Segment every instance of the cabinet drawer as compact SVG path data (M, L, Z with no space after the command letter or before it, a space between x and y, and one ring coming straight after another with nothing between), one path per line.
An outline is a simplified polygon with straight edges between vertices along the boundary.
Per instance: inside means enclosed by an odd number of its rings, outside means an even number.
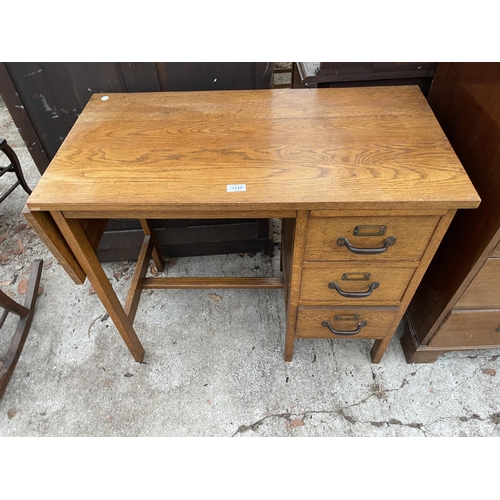
M415 267L394 267L390 265L375 265L370 262L363 264L348 262L345 263L322 263L313 267L307 267L303 269L300 299L301 302L311 302L329 304L384 305L397 307L415 270Z
M313 308L299 307L297 325L297 337L306 338L337 338L350 339L363 338L380 339L385 337L389 333L389 329L395 319L397 313L397 309L383 308L374 309L366 308ZM331 332L327 324L334 330L338 332L344 332L344 334Z
M305 254L305 260L384 260L419 261L429 241L440 218L439 216L379 216L375 217L343 217L321 218L312 217L309 219ZM362 249L371 253L361 253L355 248ZM349 246L354 247L350 251Z
M500 347L500 309L495 310L469 311L460 311L454 310L434 337L429 341L429 346L436 347L467 347L496 346Z
M487 309L500 308L500 259L494 258L490 258L485 263L479 272L456 304L456 308L461 308L465 309L472 308L478 308Z

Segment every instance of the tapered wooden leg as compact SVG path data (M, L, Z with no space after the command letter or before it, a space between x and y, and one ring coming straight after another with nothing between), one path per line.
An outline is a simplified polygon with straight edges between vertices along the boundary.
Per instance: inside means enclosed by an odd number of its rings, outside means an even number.
M285 345L285 361L291 361L292 359L296 329L297 314L302 273L302 264L304 255L306 235L308 219L308 211L299 211L297 214L293 239L293 245L290 282L286 284L288 288L287 321L287 325Z
M77 219L66 219L61 212L51 212L53 218L85 273L93 287L110 316L131 353L136 361L141 362L144 357L144 350L133 328L132 324L114 291L86 235Z
M145 238L138 258L125 304L125 311L128 316L129 320L133 323L137 310L143 286L143 280L146 275L153 247L150 235L145 237Z
M382 339L375 341L371 351L371 361L375 364L380 362L409 304L436 251L457 210L448 210L441 218L436 228L416 270L399 304L399 309L394 322L390 331L393 332Z
M146 236L150 236L153 247L152 255L156 268L159 272L164 272L164 261L156 234L152 225L152 222L148 219L141 219L140 221L143 231Z
M383 339L375 341L370 353L371 357L371 363L378 364L383 356L392 338L392 335L388 335Z

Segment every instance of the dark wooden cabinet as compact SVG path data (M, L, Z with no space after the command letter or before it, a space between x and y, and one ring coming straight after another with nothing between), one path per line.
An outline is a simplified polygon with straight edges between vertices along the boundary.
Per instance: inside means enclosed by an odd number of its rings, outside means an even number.
M406 85L419 85L424 95L427 95L438 63L425 62L305 62L293 63L292 74L292 88L312 87L332 87Z
M0 64L0 93L40 173L44 172L93 93L177 91L268 89L272 87L274 63L248 62L159 63L149 62L134 63L120 62L57 63L45 62L10 62ZM241 220L224 219L216 221L185 220L181 221L157 221L160 244L166 256L177 256L253 252L272 253L273 245L269 219ZM98 251L98 257L102 260L136 259L142 240L139 222L134 221L120 222L110 221Z
M428 96L428 101L482 200L478 210L459 210L412 300L405 318L405 332L402 338L402 344L408 362L431 362L447 351L487 348L500 348L500 63L440 63Z

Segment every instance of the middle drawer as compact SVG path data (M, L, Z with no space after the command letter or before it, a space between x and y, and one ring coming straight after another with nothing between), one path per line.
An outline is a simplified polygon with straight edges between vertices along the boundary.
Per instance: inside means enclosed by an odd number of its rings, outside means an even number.
M365 305L398 306L401 299L415 271L415 267L397 267L393 264L374 264L370 262L363 263L355 262L313 262L304 264L299 302L305 305L314 303L320 305Z

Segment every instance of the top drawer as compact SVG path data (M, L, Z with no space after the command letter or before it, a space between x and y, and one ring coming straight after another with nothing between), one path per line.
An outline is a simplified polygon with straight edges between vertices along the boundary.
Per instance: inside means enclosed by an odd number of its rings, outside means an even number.
M440 216L377 216L373 217L333 217L329 218L313 217L309 218L304 260L378 260L401 261L419 261L439 221Z

